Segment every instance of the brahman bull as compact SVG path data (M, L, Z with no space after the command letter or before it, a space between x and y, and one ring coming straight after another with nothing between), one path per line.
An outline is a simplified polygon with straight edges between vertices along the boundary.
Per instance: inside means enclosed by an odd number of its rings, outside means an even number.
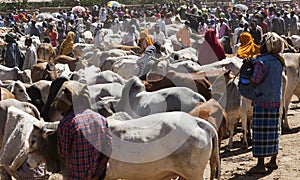
M195 92L188 88L184 87L176 87L168 88L153 92L146 92L146 89L144 85L138 77L133 77L127 81L124 88L123 87L122 96L119 102L117 103L115 108L116 112L124 111L128 113L131 117L139 117L160 112L179 111L188 112L194 108L197 102L204 102L206 101L204 97L198 93Z
M209 100L212 96L210 87L212 86L205 76L189 73L179 73L175 71L170 71L161 79L156 81L152 81L148 80L149 81L143 81L144 85L145 84L147 92L151 92L165 88L172 87L187 87L200 94L204 96L206 100Z
M0 80L21 80L22 82L31 84L32 83L31 74L30 70L28 70L20 71L20 69L16 67L15 68L11 68L1 65L0 66Z
M210 158L216 160L212 167L211 180L215 177L220 178L220 162L217 133L214 127L210 123L205 120L195 117L183 112L169 112L167 113L160 113L151 115L137 119L121 121L110 119L109 122L113 135L113 151L109 161L109 167L106 175L105 180L125 179L162 180L170 179L179 176L183 179L192 180L204 180L204 170ZM56 172L62 171L65 176L66 172L65 161L58 155L57 148L57 139L56 128L57 124L48 123L44 125L42 124L35 125L30 136L29 141L30 146L29 149L28 162L31 167L35 167L43 161L46 162L47 171Z
M56 56L56 52L52 45L49 43L42 43L38 46L37 51L37 58L40 59L48 61L48 62L53 60Z
M34 65L31 71L31 74L32 82L36 82L40 80L47 80L52 81L57 77L57 73L54 64L50 62L46 63L38 63Z

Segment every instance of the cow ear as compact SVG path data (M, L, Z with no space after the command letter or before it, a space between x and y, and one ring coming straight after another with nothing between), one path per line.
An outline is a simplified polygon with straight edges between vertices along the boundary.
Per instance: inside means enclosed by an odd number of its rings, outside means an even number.
M43 138L45 139L49 138L47 137L55 133L55 130L54 130L47 129L43 131Z
M40 127L34 124L33 125L33 130L37 131L40 130Z

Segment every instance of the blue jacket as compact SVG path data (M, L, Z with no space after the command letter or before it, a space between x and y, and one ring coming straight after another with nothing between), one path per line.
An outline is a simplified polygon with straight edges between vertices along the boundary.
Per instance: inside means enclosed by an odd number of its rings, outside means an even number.
M279 59L278 59L274 56L271 54L266 54L268 55L263 55L259 56L253 60L253 64L254 63L258 61L263 64L263 77L261 83L255 87L254 91L255 95L255 101L260 102L280 102L282 98L282 76L283 66Z

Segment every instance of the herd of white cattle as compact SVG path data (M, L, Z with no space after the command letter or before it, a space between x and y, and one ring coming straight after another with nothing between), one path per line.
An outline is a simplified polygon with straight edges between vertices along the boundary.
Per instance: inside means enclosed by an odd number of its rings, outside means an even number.
M52 68L47 62L43 62L31 70L22 71L17 68L10 68L0 65L1 94L0 109L0 179L12 176L18 178L18 169L28 159L29 140L34 124L41 129L40 133L44 139L50 138L42 132L49 130L55 130L57 123L62 117L59 113L51 113L47 123L42 120L41 111L45 109L52 87L53 78L66 77L68 83L87 87L89 94L92 109L107 117L110 126L113 133L113 150L106 179L111 180L115 179L144 180L150 179L161 180L179 177L181 179L194 180L203 179L206 166L210 161L211 179L220 178L220 143L224 135L229 135L228 151L232 147L234 130L237 123L241 121L243 133L243 146L247 147L247 130L251 124L252 112L251 101L241 96L237 86L239 70L242 64L242 60L234 56L229 57L221 61L202 66L197 63L197 48L203 37L195 35L192 36L193 47L180 50L174 48L175 34L182 25L176 24L167 25L169 37L164 45L167 51L167 56L151 61L147 65L146 80L141 80L137 77L139 70L136 62L139 57L135 52L115 45L121 42L123 33L115 34L109 29L103 29L109 33L105 39L105 50L94 49L93 44L75 43L75 50L76 58L70 58L62 56L54 57L50 60L56 64ZM287 118L289 104L293 95L300 96L300 53L283 53L286 63L285 70L282 75L283 80L282 119L282 130L289 130ZM166 87L158 81L172 71L178 72L177 77L185 76L184 79L173 80L176 87ZM212 95L210 100L199 93L198 80L203 78L209 81L209 87L204 90ZM187 81L191 78L197 88L184 87L180 81ZM148 92L148 85L154 82L163 89ZM42 74L49 73L51 70L54 74L52 78L45 78ZM25 50L24 43L24 37L21 37L19 43L23 51ZM300 37L293 36L295 44L300 44ZM175 54L179 57L179 61L173 60ZM47 151L55 151L56 147L52 147ZM37 47L41 44L37 41Z

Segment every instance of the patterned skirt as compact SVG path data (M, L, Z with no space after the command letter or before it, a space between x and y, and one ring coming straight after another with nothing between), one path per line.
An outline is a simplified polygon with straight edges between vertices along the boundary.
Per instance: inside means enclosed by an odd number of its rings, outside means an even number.
M253 136L252 137L252 141L253 146L252 148L253 156L256 157L265 157L274 155L278 154L278 147L280 132L280 109L279 107L273 108L266 108L254 106L253 114L252 131Z

